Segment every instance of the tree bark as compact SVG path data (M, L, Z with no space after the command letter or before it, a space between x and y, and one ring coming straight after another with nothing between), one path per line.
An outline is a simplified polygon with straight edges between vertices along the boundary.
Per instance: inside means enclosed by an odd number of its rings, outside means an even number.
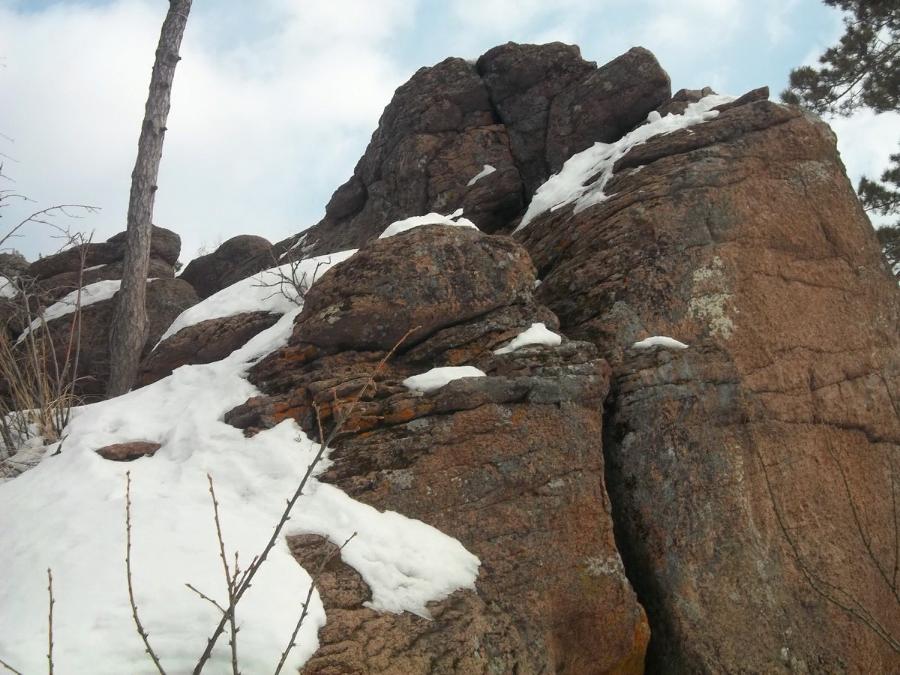
M133 172L127 219L127 229L122 282L116 298L110 334L109 350L111 371L106 394L111 397L123 394L130 390L134 382L141 354L147 338L147 319L145 302L152 230L152 214L175 69L180 58L179 51L192 0L170 0L170 6L163 24L156 53L138 146L137 158Z

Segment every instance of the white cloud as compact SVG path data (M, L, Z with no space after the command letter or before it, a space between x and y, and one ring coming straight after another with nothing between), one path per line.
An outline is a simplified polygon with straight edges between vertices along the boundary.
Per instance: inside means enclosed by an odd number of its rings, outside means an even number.
M331 0L327 4L265 0L254 3L254 11L269 18L259 31L244 31L216 23L215 10L195 11L188 25L174 87L154 220L179 232L183 240L183 258L190 258L202 242L249 232L279 239L315 222L333 188L347 178L394 89L408 76L405 70L391 59L386 48L393 34L411 22L413 4L399 1ZM96 229L99 240L123 229L132 165L163 8L146 0L119 0L103 7L57 5L35 14L20 14L0 8L0 44L4 45L6 68L0 71L2 132L16 139L0 148L20 161L4 171L16 179L18 187L41 203L86 202L104 207L102 213L78 224ZM31 255L51 248L45 237L34 233L17 244ZM1 227L6 228L16 214L8 211Z

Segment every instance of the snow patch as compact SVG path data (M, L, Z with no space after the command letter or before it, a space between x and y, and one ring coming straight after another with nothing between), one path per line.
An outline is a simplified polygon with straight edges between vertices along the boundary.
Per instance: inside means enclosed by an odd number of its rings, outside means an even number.
M539 215L574 203L574 212L578 213L589 207L604 202L609 196L603 191L612 177L615 163L635 147L656 136L670 133L714 118L719 114L714 108L734 100L732 96L710 95L688 106L682 115L669 114L664 117L650 113L647 123L635 129L614 143L609 144L598 142L591 147L569 158L558 173L550 177L536 192L516 231L522 230Z
M543 345L553 347L557 346L561 343L562 337L546 328L545 323L533 323L529 328L522 332L506 345L494 351L494 354L505 354L513 352L520 348L531 345Z
M227 317L246 312L262 311L272 313L284 314L296 308L299 302L295 287L284 280L292 275L299 281L305 274L308 281L314 281L313 276L320 276L333 266L353 255L357 249L353 249L306 259L297 263L290 263L255 274L224 289L182 312L161 337L158 344L186 327L211 319Z
M416 216L394 222L385 229L379 237L381 239L390 237L421 226L435 224L451 226L457 226L478 229L471 220L460 217L463 211L459 208L453 215L447 216L436 213L432 213L422 216Z
M459 379L471 377L484 377L485 373L479 369L472 366L460 366L458 367L438 367L421 374L410 377L404 380L402 384L410 389L427 393L434 391L441 388L450 382Z
M688 345L670 337L664 336L652 336L636 342L631 347L637 349L649 349L657 346L677 350L688 348Z
M225 413L259 392L243 377L250 364L288 342L299 307L293 307L276 323L220 362L181 367L167 378L114 399L74 409L60 454L46 453L36 467L0 485L0 617L0 655L23 672L39 672L46 667L46 568L54 569L54 658L67 672L105 674L156 672L132 624L125 578L125 473L130 470L132 483L133 573L136 602L152 643L168 673L190 673L221 614L183 586L189 582L220 603L227 603L206 477L213 476L229 559L238 551L243 568L262 549L298 481L318 448L291 419L247 439L241 430L222 422ZM373 592L370 607L382 611L408 611L428 617L427 602L442 599L458 588L474 588L480 562L457 541L422 522L356 502L336 487L312 480L295 508L285 534L319 533L340 544L357 531L341 557L358 570ZM282 539L271 553L238 607L241 663L245 673L270 672L288 642L310 582L309 575L299 567ZM326 617L316 594L285 671L295 672L317 647L317 633ZM136 440L161 443L156 455L125 463L103 460L94 451L104 445ZM227 636L218 642L207 671L231 672Z
M476 183L481 179L495 172L496 168L491 165L485 164L480 172L477 174L467 182L467 187L470 187Z

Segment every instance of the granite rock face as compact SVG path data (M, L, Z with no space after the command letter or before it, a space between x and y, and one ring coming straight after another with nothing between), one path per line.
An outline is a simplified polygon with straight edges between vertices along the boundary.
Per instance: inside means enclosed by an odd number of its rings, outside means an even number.
M647 666L672 672L888 672L898 664L888 636L900 637L900 609L896 576L896 489L900 444L900 296L883 263L874 234L849 184L829 127L796 109L767 102L759 90L723 108L716 119L638 145L618 162L604 202L576 214L567 206L537 218L517 235L533 259L543 281L536 298L556 312L567 335L594 343L614 368L605 431L606 470L619 544L629 575L649 615L653 634ZM670 336L690 345L684 350L636 350L631 344L652 335Z
M509 43L488 51L474 64L453 57L434 66L418 70L408 82L397 89L352 177L334 193L323 220L309 230L276 246L277 252L296 251L293 255L316 255L357 247L380 234L393 221L434 212L448 215L459 209L484 232L506 231L523 212L535 189L572 154L598 141L614 141L670 98L669 78L650 52L637 47L602 67L582 59L578 47L560 44L528 45ZM488 166L494 171L472 182Z
M226 420L250 433L292 418L311 434L318 434L317 408L326 434L336 429L328 469L318 479L335 484L359 501L421 520L454 537L482 560L476 591L461 590L431 607L434 623L409 615L380 614L363 606L369 591L352 569L337 561L320 587L330 620L319 636L321 646L303 670L308 673L555 672L642 672L648 632L645 616L627 580L615 544L603 477L602 404L608 389L608 368L591 344L565 341L557 347L531 346L504 355L493 352L536 321L556 328L555 316L532 300L533 272L524 251L510 240L456 228L424 227L370 245L326 273L314 287L324 298L340 287L345 300L334 338L313 343L326 329L316 297L309 297L288 345L254 365L249 377L264 393L226 415ZM406 388L404 378L446 365L472 365L487 376L460 379L428 394ZM372 294L369 289L388 289L406 274L416 274L419 283L402 284L402 302L425 313L412 315L393 308L394 293ZM305 536L290 543L301 563L321 555L322 540ZM491 276L481 275L481 258L499 253L509 263ZM370 316L373 324L393 326L375 332L352 318ZM411 334L387 357L397 341L417 323L429 328ZM474 289L489 289L496 302L485 306ZM438 280L423 272L439 260L444 271ZM454 268L455 259L472 263L471 276ZM436 324L426 310L434 305L444 308Z

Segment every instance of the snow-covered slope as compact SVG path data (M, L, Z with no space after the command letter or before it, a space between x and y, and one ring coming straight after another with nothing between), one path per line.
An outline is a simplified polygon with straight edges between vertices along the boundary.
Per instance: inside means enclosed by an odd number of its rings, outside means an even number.
M258 392L243 376L249 364L286 343L299 309L294 305L278 322L221 362L180 368L170 377L121 397L76 409L63 445L50 447L39 465L0 487L0 652L0 657L26 674L46 669L47 569L53 569L55 660L58 672L120 675L155 672L131 620L125 573L125 475L131 471L134 586L142 620L167 672L183 673L191 671L220 615L217 610L185 587L188 582L218 601L227 605L206 474L214 478L229 557L239 551L243 567L261 550L317 448L291 420L250 438L222 421L224 413ZM426 603L474 583L480 563L458 541L421 522L358 503L336 488L313 481L295 508L287 533L318 532L339 543L358 533L342 554L345 561L357 569L372 589L372 608L391 612L408 611L428 617ZM241 663L244 673L271 672L290 638L310 579L280 540L238 608ZM140 440L163 445L154 456L123 464L102 459L94 451L108 444ZM316 632L326 618L317 599L288 664L294 670L316 649ZM227 639L221 640L208 673L230 671ZM236 295L257 293L252 284L240 282Z

